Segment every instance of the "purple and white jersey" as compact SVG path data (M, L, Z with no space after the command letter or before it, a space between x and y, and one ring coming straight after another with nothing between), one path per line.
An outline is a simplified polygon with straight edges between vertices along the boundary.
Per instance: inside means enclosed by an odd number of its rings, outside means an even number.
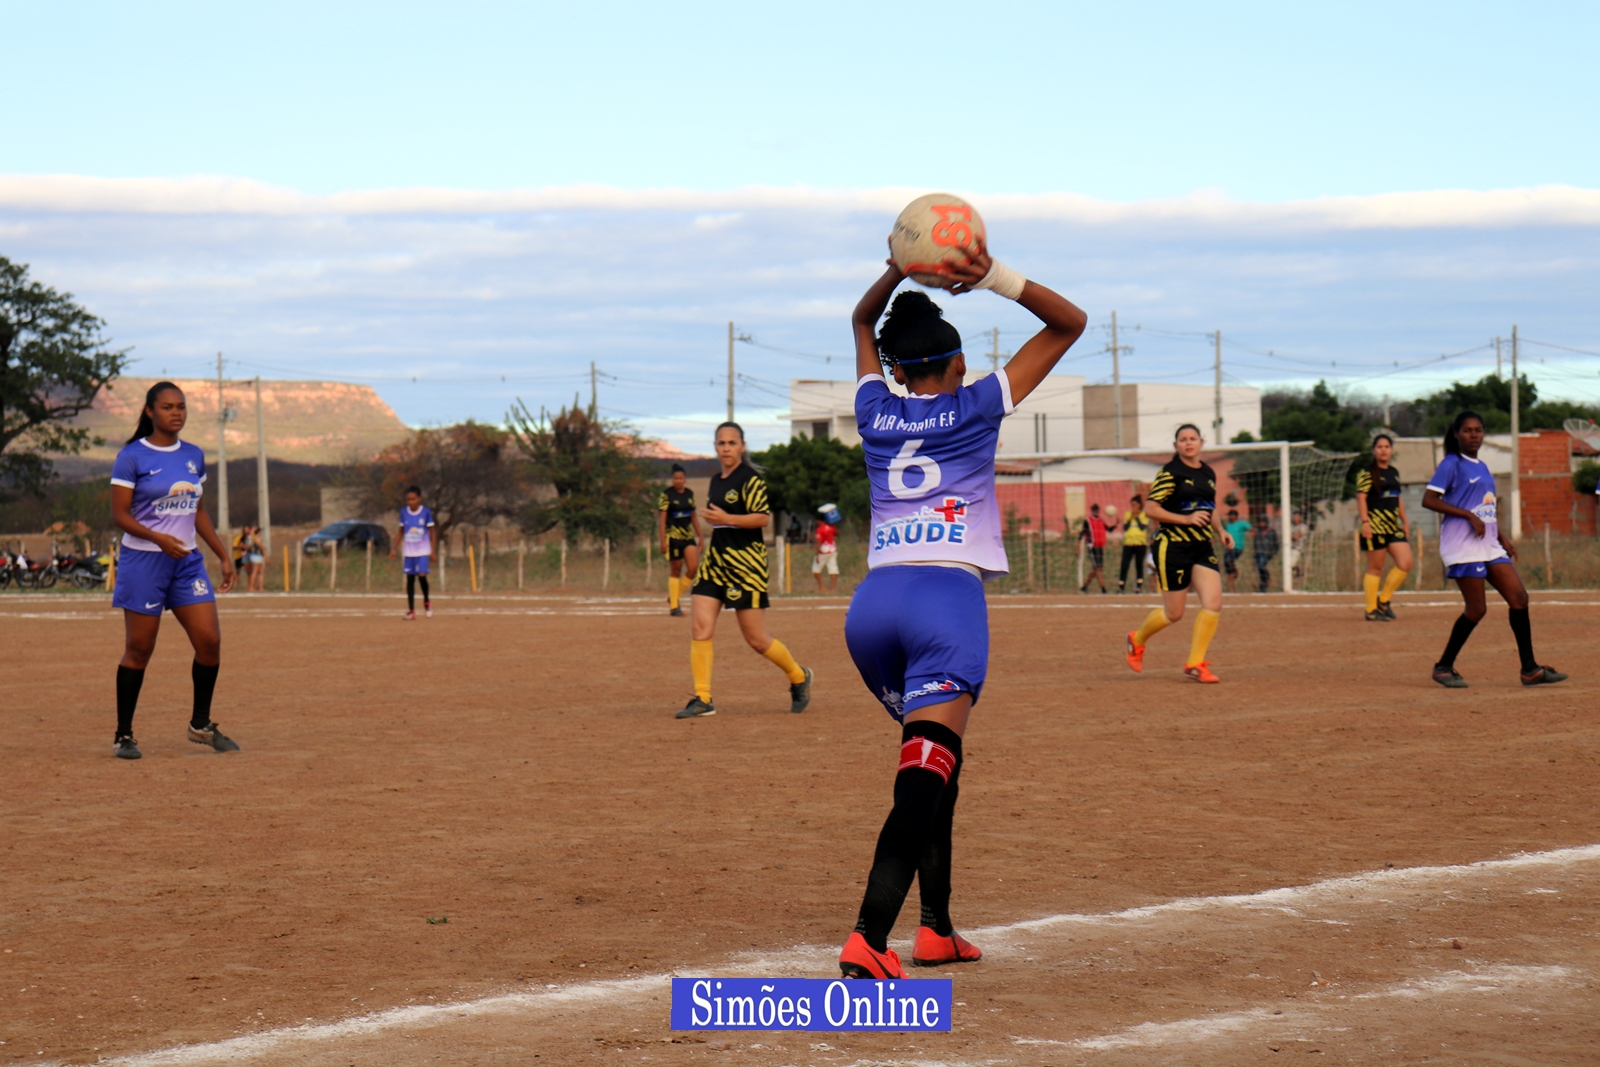
M400 508L400 525L404 531L402 553L406 557L426 557L430 555L430 528L435 526L434 515L426 505L422 505L414 513L407 505Z
M1003 369L951 394L896 396L881 375L866 375L857 383L856 412L870 480L873 524L868 559L869 568L892 563L953 562L976 567L986 578L1009 570L996 501L994 464L1000 423L1014 409L1008 380Z
M115 485L133 489L131 513L133 519L150 530L176 537L183 546L192 551L195 547L195 523L206 476L204 453L199 447L181 440L170 446L156 446L140 438L121 449L115 461L111 481ZM159 545L125 532L121 544L133 550L159 552Z
M1480 460L1457 454L1447 454L1426 487L1440 494L1444 502L1472 513L1486 524L1483 538L1475 536L1470 522L1461 517L1443 516L1440 523L1439 553L1446 566L1468 563L1496 561L1507 555L1498 538L1496 483L1487 465Z

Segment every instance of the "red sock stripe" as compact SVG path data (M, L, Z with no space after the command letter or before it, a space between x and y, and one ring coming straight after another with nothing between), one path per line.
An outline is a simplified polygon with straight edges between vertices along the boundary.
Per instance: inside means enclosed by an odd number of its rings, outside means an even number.
M915 737L903 742L899 772L912 768L919 768L931 771L939 775L946 784L955 768L955 757L948 748L926 737Z

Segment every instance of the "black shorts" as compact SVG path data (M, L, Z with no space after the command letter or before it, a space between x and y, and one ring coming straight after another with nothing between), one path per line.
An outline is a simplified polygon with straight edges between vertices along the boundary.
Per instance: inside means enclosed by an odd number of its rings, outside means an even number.
M687 539L679 539L673 538L668 540L668 558L671 562L684 559L686 550L697 545L697 541L693 538Z
M726 606L737 610L769 607L769 597L765 590L754 590L742 588L730 588L713 581L702 578L695 583L691 595L711 597L722 601Z
M1203 567L1216 571L1220 570L1213 542L1207 541L1170 541L1165 538L1158 538L1156 544L1156 571L1161 591L1175 591L1189 588L1194 570Z
M1103 546L1097 547L1092 545L1088 547L1088 555L1093 568L1103 568L1104 564L1104 556L1105 550Z
M1365 537L1361 538L1362 550L1368 552L1383 550L1392 544L1407 542L1407 538L1403 532L1390 534L1379 533L1375 532L1371 538Z

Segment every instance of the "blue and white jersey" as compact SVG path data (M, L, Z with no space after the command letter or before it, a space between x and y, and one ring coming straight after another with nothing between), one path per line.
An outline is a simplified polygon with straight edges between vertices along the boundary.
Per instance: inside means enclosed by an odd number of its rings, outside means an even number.
M881 375L866 375L857 383L856 412L866 458L872 505L872 529L868 559L869 568L891 563L952 562L974 566L987 577L1005 573L1009 568L1002 538L1002 525L995 499L995 455L1001 421L1014 410L1009 383L1003 369L951 394L896 396Z
M170 446L155 446L146 439L139 439L122 448L114 463L111 484L133 489L131 513L134 520L150 530L176 537L183 546L192 551L195 547L195 523L206 476L204 453L199 447L181 440ZM126 548L142 551L160 552L159 545L125 532L121 544Z
M1470 522L1458 516L1443 516L1440 523L1439 548L1441 558L1446 565L1496 561L1507 555L1498 538L1496 483L1486 464L1480 460L1457 454L1447 454L1426 487L1439 493L1445 503L1470 512L1484 522L1486 530L1482 538L1475 536Z
M430 556L430 529L436 525L430 508L423 504L415 511L404 505L400 510L400 525L404 531L402 553L406 557Z

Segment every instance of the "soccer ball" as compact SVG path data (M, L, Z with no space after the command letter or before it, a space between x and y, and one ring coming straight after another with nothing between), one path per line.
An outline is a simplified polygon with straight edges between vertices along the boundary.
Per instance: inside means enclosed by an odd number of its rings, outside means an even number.
M896 220L890 238L891 254L897 266L915 281L925 286L949 289L952 285L948 263L961 260L963 253L976 248L978 242L986 239L985 224L975 208L963 199L952 194L934 193L917 198L903 209Z

